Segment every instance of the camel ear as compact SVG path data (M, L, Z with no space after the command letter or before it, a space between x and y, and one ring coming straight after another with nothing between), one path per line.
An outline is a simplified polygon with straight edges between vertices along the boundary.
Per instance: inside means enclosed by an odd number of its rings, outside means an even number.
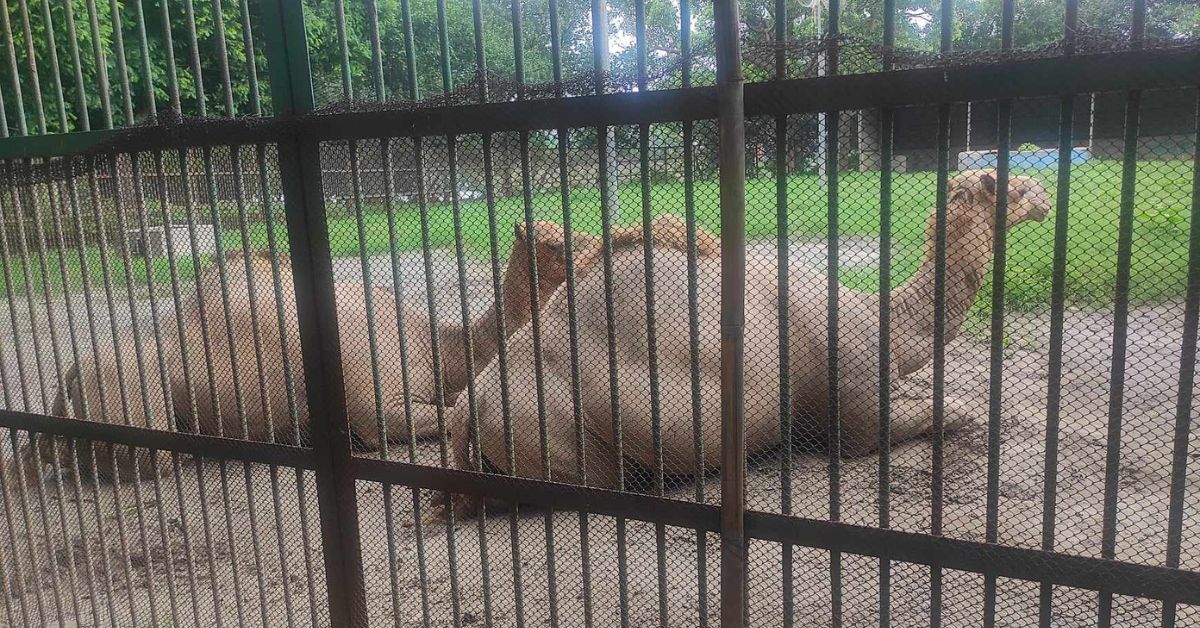
M525 231L525 225L519 221L514 224L514 237L519 240L524 240L526 236Z
M980 177L981 182L990 195L995 196L996 192L996 182L994 177L989 173L983 173Z

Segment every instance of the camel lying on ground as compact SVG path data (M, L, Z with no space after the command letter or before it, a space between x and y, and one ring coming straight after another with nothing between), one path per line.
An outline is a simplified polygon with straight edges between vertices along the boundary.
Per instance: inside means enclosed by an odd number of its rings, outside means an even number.
M178 316L161 324L168 385L165 389L152 339L143 340L144 387L133 359L134 345L126 339L117 347L102 350L64 374L65 387L56 398L52 414L162 429L171 429L255 440L296 444L307 427L308 415L299 351L300 344L290 263L285 255L273 261L269 253L232 251L225 254L224 275L216 264L198 279L196 295L183 304ZM378 366L385 389L383 409L389 441L439 434L429 319L417 313L401 314L392 292L371 286L371 307L375 314ZM503 305L496 303L472 324L470 337L476 373L484 369L498 351L500 315L510 336L531 319L531 250L538 255L537 306L541 307L566 279L564 232L559 224L535 220L531 237L524 222L514 225L515 237L502 288ZM380 443L369 336L365 332L368 292L360 282L335 283L349 428L365 449L377 449ZM443 389L448 405L467 383L466 334L461 325L439 321ZM114 460L122 479L167 472L169 465L162 454L156 467L150 463L148 451L137 450L136 465L128 448L97 443L94 467L103 477L112 476ZM664 215L652 227L665 244L681 247L687 241L680 219ZM41 458L62 467L74 466L67 443L41 438ZM597 256L601 239L588 233L573 234L580 268L587 268ZM410 403L406 404L401 387L400 334L396 317L403 316L407 341ZM613 230L614 246L641 242L641 227ZM80 468L89 474L93 466L88 447L80 450ZM27 446L21 456L29 469L36 458ZM412 434L408 431L407 412L412 412ZM285 370L284 355L289 357L291 372Z
M581 397L573 399L567 303L556 297L543 309L540 341L546 438L541 438L533 337L528 327L512 337L508 346L508 396L502 395L501 376L495 363L476 378L476 416L472 417L464 403L455 408L451 426L456 465L462 468L488 467L526 477L544 477L544 449L550 479L613 489L624 461L655 469L660 453L663 473L690 475L720 466L720 368L719 318L720 259L697 259L699 295L712 295L699 309L699 403L693 406L687 284L688 256L674 249L654 249L658 414L652 402L643 249L625 246L613 253L618 422L614 420L610 386L605 288L598 273L587 276L576 285ZM774 254L750 255L746 267L744 393L746 450L753 453L778 445L781 437L778 265ZM828 427L827 274L796 263L789 264L787 309L791 324L787 347L793 406L781 414L797 433L826 434ZM838 298L840 421L844 454L865 454L878 446L879 376L879 295L842 288ZM988 269L992 254L997 182L993 171L967 171L950 181L947 214L945 340L956 337ZM925 257L913 277L891 292L891 377L904 377L932 359L934 314L934 216L929 217ZM1010 178L1007 226L1045 219L1051 204L1045 188L1035 179L1020 176ZM892 399L890 435L894 443L927 433L932 428L932 399ZM946 398L946 427L951 430L969 418L960 402ZM455 498L455 508L468 515L477 505L469 498ZM512 452L507 445L505 410L512 425ZM613 434L618 426L622 435L620 454ZM655 442L656 422L660 427L661 442ZM471 454L476 442L483 457Z

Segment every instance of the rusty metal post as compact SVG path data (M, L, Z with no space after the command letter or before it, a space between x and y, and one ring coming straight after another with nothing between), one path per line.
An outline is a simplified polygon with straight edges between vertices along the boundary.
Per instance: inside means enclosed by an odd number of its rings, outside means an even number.
M716 27L718 96L721 234L721 358L722 450L721 527L721 628L739 628L744 625L746 580L745 496L744 491L745 465L743 375L744 296L745 288L745 146L743 76L741 65L738 6L736 0L716 0L714 7Z

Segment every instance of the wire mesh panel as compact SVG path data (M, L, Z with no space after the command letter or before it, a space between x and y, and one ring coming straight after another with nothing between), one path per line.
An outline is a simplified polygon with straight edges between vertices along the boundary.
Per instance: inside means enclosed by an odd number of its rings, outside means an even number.
M5 570L4 613L8 625L256 625L325 625L325 587L320 569L321 545L309 521L315 518L316 505L313 493L303 488L312 482L311 474L248 463L228 482L224 462L173 455L165 459L174 476L161 482L106 480L98 475L48 473L36 466L13 464L11 448L6 452L3 500ZM33 440L77 461L95 451L87 442L33 435ZM27 435L6 429L7 446Z
M194 625L810 625L1188 625L1199 599L1189 479L1197 322L1196 24L1188 3L1001 2L991 6L844 2L728 4L574 2L280 2L169 6L25 3L1 5L0 116L16 136L129 125L156 112L249 119L183 121L177 114L125 131L0 141L0 389L3 411L0 615L7 624ZM257 78L265 67L275 107L264 107Z

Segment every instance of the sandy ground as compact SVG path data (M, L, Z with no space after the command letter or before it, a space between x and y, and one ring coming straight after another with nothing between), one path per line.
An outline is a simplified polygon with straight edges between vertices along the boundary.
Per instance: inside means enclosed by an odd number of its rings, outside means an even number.
M0 624L17 626L324 625L325 588L315 489L311 473L300 484L293 470L179 458L178 475L118 487L57 477L3 496ZM582 626L588 614L595 626L620 625L622 600L627 603L629 626L658 625L662 613L673 627L717 621L719 550L716 536L594 516L584 522L576 512L499 514L448 529L420 525L411 489L359 483L360 520L371 626L470 625ZM1130 318L1118 514L1117 559L1160 565L1165 555L1171 448L1177 387L1182 304L1135 309ZM1111 312L1068 311L1056 507L1058 550L1088 556L1100 555L1112 327ZM1041 546L1049 326L1046 315L1009 316L1003 366L999 514L999 542L1024 547ZM975 328L948 348L947 391L976 408L972 425L946 439L945 535L985 540L987 463L988 349ZM751 545L750 626L781 626L788 598L798 626L829 626L832 605L829 553L756 541ZM761 452L752 462L746 491L751 508L778 512L784 483L789 484L796 515L828 517L829 483L825 451L799 447L790 477L780 478L778 452ZM898 530L929 531L931 447L927 439L896 446L891 459L890 522ZM842 558L843 626L878 625L879 562L869 557ZM897 563L891 566L891 618L894 626L927 625L931 606L929 568ZM878 458L845 460L842 470L842 519L857 524L878 524ZM983 577L947 571L942 599L944 626L983 625ZM31 410L41 408L31 339L46 337L45 303L36 303L30 318L21 302L14 337L7 310L0 314L0 344L24 347ZM997 609L999 626L1032 626L1038 614L1037 584L1001 580ZM1094 626L1096 593L1060 589L1055 593L1054 627ZM1186 475L1184 568L1200 569L1200 543L1189 533L1200 513L1195 464ZM1157 625L1160 606L1145 600L1117 598L1115 626ZM467 276L473 310L485 308L491 291L488 268L472 265ZM410 296L424 295L418 255L403 265ZM458 280L448 255L439 253L436 286L454 286ZM929 394L929 370L907 380L896 394ZM456 287L436 292L442 312L458 305ZM387 260L374 260L374 281L390 286ZM694 499L695 484L686 481L671 492L678 499ZM419 458L436 464L437 443L422 443ZM1179 625L1200 625L1200 611L1183 609ZM357 265L345 262L337 270L346 279L361 279ZM719 492L719 479L712 476L702 486L711 502ZM40 341L46 374L54 368L48 341ZM12 407L21 407L19 386L9 385ZM6 368L15 374L15 352L5 351ZM129 324L128 311L112 318L118 329ZM148 311L144 298L136 298L140 317ZM420 494L423 511L433 495Z

